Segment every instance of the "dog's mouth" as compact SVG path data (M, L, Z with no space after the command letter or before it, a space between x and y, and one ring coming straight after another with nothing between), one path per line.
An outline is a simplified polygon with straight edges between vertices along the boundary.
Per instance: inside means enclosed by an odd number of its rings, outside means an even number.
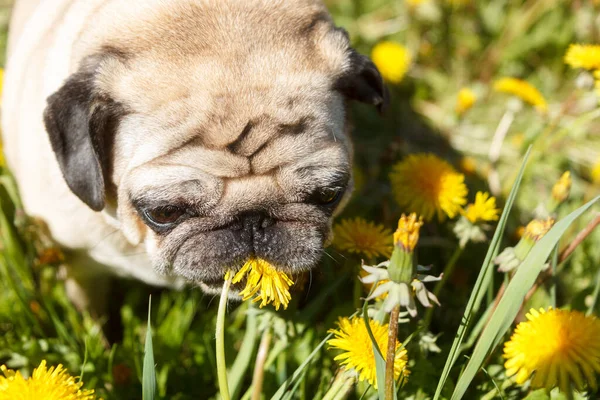
M210 289L211 292L216 292L222 290L225 282L226 272L220 277L206 278L199 282L200 286ZM267 263L278 273L285 275L295 281L298 276L302 273L302 271L298 271L288 266L273 265L266 260L260 260ZM246 287L248 276L251 268L249 268L243 275L239 281L234 283L232 282L230 286L230 291L236 294L242 291ZM224 268L222 269L225 271L230 271L232 280L242 269L246 263L252 261L256 262L257 258L252 255L249 259L243 262L236 263L234 267Z

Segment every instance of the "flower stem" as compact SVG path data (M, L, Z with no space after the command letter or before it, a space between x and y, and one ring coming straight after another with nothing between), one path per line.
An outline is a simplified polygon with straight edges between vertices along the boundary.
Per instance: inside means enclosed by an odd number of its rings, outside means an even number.
M225 355L224 340L224 335L225 315L227 307L228 295L231 283L231 274L227 272L225 279L219 303L216 326L216 356L219 390L222 400L230 400L229 388L228 385Z
M437 283L434 289L433 293L437 298L446 283L449 279L453 272L457 262L461 255L465 247L457 246L455 250L450 259L446 265L443 271L443 275L441 280ZM433 306L427 309L425 316L423 320L423 332L426 332L431 322L433 314Z
M256 358L255 366L253 375L252 384L252 393L251 400L260 400L264 378L264 369L271 341L272 336L271 332L268 327L263 333Z
M390 315L388 334L388 342L386 358L385 388L385 400L394 400L394 368L396 352L396 345L398 328L399 306L395 306Z

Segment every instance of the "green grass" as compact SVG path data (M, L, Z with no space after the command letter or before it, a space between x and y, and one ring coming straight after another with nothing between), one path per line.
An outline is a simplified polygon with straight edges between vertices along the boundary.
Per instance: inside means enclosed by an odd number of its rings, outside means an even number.
M511 100L491 89L494 80L505 75L522 78L535 85L550 103L546 116L525 105L515 115L495 166L500 181L499 205L508 207L491 242L467 244L439 297L442 307L434 309L429 329L437 338L438 353L417 329L425 310L419 307L419 317L398 327L401 342L414 333L407 346L412 374L399 390L398 399L458 398L493 399L547 398L545 394L518 386L505 376L499 343L509 337L514 317L522 321L521 301L556 242L562 251L600 210L597 204L575 219L569 216L600 193L600 182L593 183L592 168L600 159L600 109L594 89L581 83L591 79L587 72L570 69L562 60L569 43L600 43L599 4L589 1L532 1L492 0L451 7L445 0L427 0L412 10L400 0L332 0L326 1L337 23L348 30L356 48L367 55L378 40L391 39L410 48L414 62L402 84L390 87L393 96L389 112L382 119L369 107L354 104L357 190L341 218L360 216L394 229L402 211L393 199L388 176L392 165L409 153L432 152L448 160L460 171L464 156L474 160L475 169L464 170L472 201L477 190L487 191L491 165L488 154L494 133ZM62 363L104 399L141 399L144 364L155 365L156 399L209 399L218 397L215 339L218 299L190 287L179 292L155 289L130 281L115 282L110 312L121 319L121 325L77 312L66 298L59 262L48 250L55 248L42 223L24 215L8 170L1 169L0 192L0 363L28 374L44 358L51 364ZM353 288L361 258L330 248L304 291L295 293L286 312L229 304L224 335L229 386L233 399L249 399L256 354L263 332L268 329L271 339L264 366L263 398L321 399L327 392L339 368L323 341L339 317L357 313ZM555 301L558 307L597 313L600 282L600 233L597 229L563 262L555 265L557 277L542 284L522 308L547 307ZM552 185L565 170L572 171L573 185L569 199L557 210L560 222L531 253L530 269L518 270L519 280L510 282L495 314L488 310L505 278L490 262L494 254L517 242L515 231L534 217L537 207L548 200ZM455 221L426 223L415 255L420 265L433 265L431 275L439 275L459 244L452 230ZM461 119L454 112L456 93L462 87L474 88L479 100ZM0 4L0 48L5 48L9 3ZM348 395L353 399L378 397L363 381ZM144 357L151 323L153 363ZM531 146L528 163L521 176L518 168ZM520 180L518 192L509 193L518 176ZM153 306L148 316L148 300L151 293ZM593 399L600 393L579 394Z

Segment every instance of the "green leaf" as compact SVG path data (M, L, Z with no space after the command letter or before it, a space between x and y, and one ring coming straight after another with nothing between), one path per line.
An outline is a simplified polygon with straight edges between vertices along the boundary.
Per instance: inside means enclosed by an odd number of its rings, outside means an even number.
M492 240L489 247L474 287L469 298L461 323L458 328L457 332L443 370L434 396L434 400L439 399L450 372L459 355L462 342L466 334L466 331L483 298L483 292L486 287L486 277L493 273L488 271L492 268L492 261L497 251L506 226L507 219L517 194L531 150L531 146L527 151L520 168L519 173L513 185Z
M156 395L156 375L152 341L151 320L151 295L149 301L148 318L143 365L143 378L142 382L143 400L154 400Z
M487 357L500 341L508 330L517 315L527 293L534 283L556 245L564 233L575 220L595 203L600 197L600 195L583 206L574 211L558 222L554 226L532 249L515 273L491 318L487 326L484 330L463 373L459 379L451 400L461 399L474 377L481 367Z
M379 400L385 400L385 378L386 362L372 332L369 321L367 306L369 304L365 301L363 308L363 317L364 323L372 344L375 361L376 370L377 388L378 396ZM394 390L394 399L397 400L396 390Z

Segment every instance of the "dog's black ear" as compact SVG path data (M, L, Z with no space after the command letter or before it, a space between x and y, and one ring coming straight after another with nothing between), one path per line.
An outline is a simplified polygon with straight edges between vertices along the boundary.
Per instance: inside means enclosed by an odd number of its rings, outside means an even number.
M88 66L71 75L61 88L47 99L47 106L44 112L44 121L51 144L64 178L72 192L92 209L98 211L104 209L109 150L105 147L113 140L109 136L114 127L116 106L114 102L99 94L95 86L95 69Z
M377 68L373 62L367 57L358 53L352 49L349 55L350 67L346 73L337 80L335 88L351 99L375 106L380 113L386 110L389 103L389 93Z

